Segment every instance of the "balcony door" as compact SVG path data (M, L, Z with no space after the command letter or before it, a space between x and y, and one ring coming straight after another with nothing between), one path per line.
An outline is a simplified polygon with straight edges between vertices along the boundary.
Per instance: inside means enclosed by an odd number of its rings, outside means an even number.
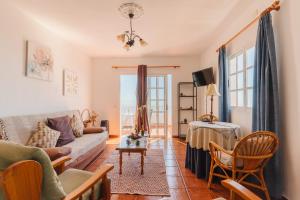
M167 136L171 136L171 128L172 121L171 117L171 112L168 108L171 104L171 75L150 75L147 79L148 83L147 94L147 98L148 116L151 134L151 137L160 137L167 138ZM130 134L134 129L135 122L136 102L136 93L137 75L120 75L120 123L121 135Z
M148 107L148 111L149 121L151 132L151 136L154 137L160 137L167 138L168 134L168 126L169 122L168 117L168 76L166 75L156 75L154 76L148 76L148 85L147 83L148 91L148 101L147 99Z

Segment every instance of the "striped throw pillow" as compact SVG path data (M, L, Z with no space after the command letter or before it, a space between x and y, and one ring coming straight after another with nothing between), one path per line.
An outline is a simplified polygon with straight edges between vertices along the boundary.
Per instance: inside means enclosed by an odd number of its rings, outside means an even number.
M29 140L27 144L29 146L33 146L43 148L51 148L55 147L57 142L60 135L60 132L52 129L47 126L44 122L38 122L37 129L33 134Z

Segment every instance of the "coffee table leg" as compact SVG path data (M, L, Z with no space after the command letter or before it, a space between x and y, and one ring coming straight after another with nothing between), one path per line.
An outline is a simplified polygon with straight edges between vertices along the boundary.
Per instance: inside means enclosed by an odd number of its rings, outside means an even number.
M143 176L144 172L144 151L142 151L141 154L141 173Z
M119 161L119 174L122 174L122 151L119 151L120 156Z

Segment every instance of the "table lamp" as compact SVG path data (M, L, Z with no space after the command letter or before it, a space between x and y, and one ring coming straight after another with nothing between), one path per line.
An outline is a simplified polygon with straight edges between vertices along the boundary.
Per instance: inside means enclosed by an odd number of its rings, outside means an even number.
M207 88L206 95L206 96L210 96L211 98L211 107L210 118L210 122L208 123L213 123L213 97L216 96L221 96L217 89L217 88L216 84L209 84Z

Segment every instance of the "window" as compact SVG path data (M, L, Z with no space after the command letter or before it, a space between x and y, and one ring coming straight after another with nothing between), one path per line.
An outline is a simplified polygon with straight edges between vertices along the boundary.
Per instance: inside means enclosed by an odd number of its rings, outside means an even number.
M252 47L241 52L229 58L229 80L230 98L230 102L232 107L252 107L253 88L254 66L254 61L255 49L256 48Z

